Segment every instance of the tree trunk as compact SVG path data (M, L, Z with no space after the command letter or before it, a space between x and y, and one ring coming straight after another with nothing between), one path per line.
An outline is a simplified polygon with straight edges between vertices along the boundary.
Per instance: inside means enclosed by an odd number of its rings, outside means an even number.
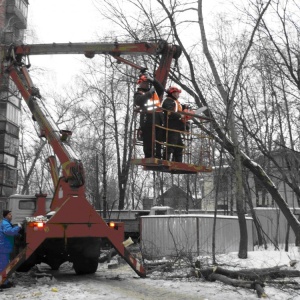
M253 163L248 157L243 157L243 163L261 182L263 186L267 189L270 194L287 220L287 221L293 230L296 237L296 241L300 241L300 224L293 213L292 212L285 201L282 197L278 190L265 172L261 168L258 164Z
M236 76L233 85L231 95L229 93L227 89L226 91L218 72L212 56L208 47L204 25L202 9L202 0L198 0L198 19L202 41L203 50L211 69L217 87L228 112L229 128L232 140L231 144L233 147L233 157L235 158L236 166L236 194L237 214L239 219L240 229L240 237L239 258L247 258L247 231L244 209L244 203L242 193L242 160L234 120L234 103L237 86L243 65L249 52L253 42L254 35L260 23L260 21L270 2L266 5L261 14L252 33L248 46L239 64Z
M35 156L33 160L29 170L27 174L24 174L24 178L23 185L21 192L21 194L27 194L29 189L29 181L31 177L37 162L40 158L41 153L44 147L47 143L48 142L44 140L40 145L40 146L37 150L35 154ZM56 188L55 186L54 189Z
M99 156L97 152L96 156L95 161L96 159L96 177L95 175L96 183L96 190L95 201L94 205L96 209L101 210L102 205L101 204L100 194L99 179Z
M252 201L250 193L251 193L247 184L246 183L247 180L245 178L244 184L244 188L245 194L247 198L247 202L250 209L251 215L253 219L254 224L256 229L258 241L258 245L260 246L265 245L266 248L266 242L261 229L261 226L255 212Z
M232 270L228 270L220 267L210 268L204 269L199 271L203 277L207 279L210 275L214 273L226 276L235 279L249 280L256 281L263 281L267 278L271 278L273 279L277 278L292 277L300 277L300 270L291 270L283 269L284 265L283 266L279 266L268 268L257 269L257 268L252 269Z
M102 172L103 180L102 178L103 183L102 200L103 214L103 218L106 218L107 214L108 205L107 204L107 171L106 152L106 118L105 120L106 114L105 116L106 104L104 100L105 105L103 111L103 135L102 154Z
M240 153L236 131L234 124L233 109L232 104L230 105L229 114L230 114L229 119L231 133L232 139L234 145L235 161L235 178L236 194L235 192L236 204L237 214L239 223L240 237L239 249L238 258L247 258L248 242L248 237L247 226L245 216L244 204L243 187L243 180L241 160Z

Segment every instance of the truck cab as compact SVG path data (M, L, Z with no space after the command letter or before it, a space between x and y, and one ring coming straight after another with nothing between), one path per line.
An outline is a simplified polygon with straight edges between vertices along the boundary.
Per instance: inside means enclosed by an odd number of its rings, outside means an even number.
M3 210L7 209L11 211L12 213L12 224L23 223L23 221L27 218L25 217L30 217L34 215L38 208L39 203L38 201L38 197L33 195L28 195L14 194L5 199L0 199L0 213L2 217ZM46 212L50 212L50 205L52 200L52 196L46 196L45 206Z

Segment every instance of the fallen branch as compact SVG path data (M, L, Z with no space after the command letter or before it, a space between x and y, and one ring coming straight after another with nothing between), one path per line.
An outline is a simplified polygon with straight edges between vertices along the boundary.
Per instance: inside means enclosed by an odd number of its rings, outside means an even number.
M148 264L146 265L147 269L147 274L150 274L156 271L166 271L171 269L169 268L171 268L173 264L171 262L167 262L165 263L161 263L157 265L157 263L153 268L153 264L152 267Z
M299 283L295 281L288 281L282 280L284 281L274 280L268 280L266 281L265 282L265 283L272 284L278 284L285 285L289 284L292 285L298 285Z
M227 277L227 276L215 273L211 273L213 274L209 275L208 280L212 281L216 281L217 280L229 285L231 285L235 287L239 287L256 290L256 292L259 298L264 297L266 297L266 295L263 288L264 284L259 282L254 281L250 281L234 279Z
M261 284L257 283L255 283L254 288L256 291L259 298L263 298L261 297L265 298L267 297L266 293L265 293L263 288L264 284L263 287Z
M267 278L271 278L273 279L277 278L292 277L300 277L300 271L296 270L292 270L280 269L284 266L277 266L277 267L261 269L251 269L245 270L247 269L237 270L229 270L219 267L217 267L199 270L201 274L205 279L213 273L221 274L234 279L239 279L241 278L249 280L256 280L263 281Z
M242 287L250 289L254 288L253 287L253 283L252 281L240 280L230 278L224 275L219 274L215 273L211 273L207 279L210 281L214 281L218 280L226 284L231 285L237 287Z
M281 269L286 266L278 266L271 268L260 269L256 269L228 270L220 267L216 267L204 269L199 269L195 268L193 272L196 277L201 277L207 280L212 281L217 280L230 285L237 287L241 287L255 290L259 298L266 297L263 287L265 282L267 278L273 279L277 278L292 277L300 277L300 271L296 270Z

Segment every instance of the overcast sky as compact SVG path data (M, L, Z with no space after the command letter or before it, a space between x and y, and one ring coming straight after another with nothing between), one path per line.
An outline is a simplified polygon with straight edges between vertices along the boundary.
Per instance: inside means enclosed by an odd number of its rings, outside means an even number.
M71 41L74 42L82 42L95 41L97 34L97 30L102 22L99 17L100 13L95 8L92 0L30 0L29 3L28 16L28 20L31 26L35 29L39 39L38 43L65 42Z
M92 0L30 0L28 10L28 31L26 41L28 43L46 43L85 42L93 42L97 41L100 34L99 30L100 26L103 28L104 23L100 18L100 13L96 10ZM45 56L30 56L32 66L48 70L46 74L54 80L50 84L59 86L63 86L69 82L73 76L79 73L82 66L80 62L84 57L83 55L49 55ZM35 84L45 86L43 82L44 78L40 78L40 83L34 78ZM31 39L32 31L34 32L34 37Z
M96 42L101 37L105 35L105 31L110 29L107 22L102 18L99 11L95 8L93 0L30 0L28 11L28 30L26 43L45 43L84 42ZM48 74L53 80L53 84L59 86L63 86L69 82L75 75L79 73L83 65L79 62L85 57L77 55L76 56L70 55L59 56L57 55L47 56L34 56L30 57L32 66L42 68L48 70ZM224 3L225 0L210 0L203 3L206 21L207 21L210 15L218 9L225 10L226 6ZM123 0L113 0L117 3L123 3ZM31 38L31 31L34 31L34 38ZM149 0L155 2L157 0Z

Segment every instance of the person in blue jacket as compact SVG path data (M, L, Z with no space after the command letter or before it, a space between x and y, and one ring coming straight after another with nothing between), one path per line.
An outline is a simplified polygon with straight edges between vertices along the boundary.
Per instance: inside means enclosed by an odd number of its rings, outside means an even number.
M3 219L0 226L0 274L9 263L10 259L10 255L13 250L14 246L14 236L17 236L23 225L19 224L17 226L13 226L11 222L12 218L12 213L8 210L4 210L3 213ZM0 286L0 288L8 288L13 286L13 283L7 280L5 283Z

